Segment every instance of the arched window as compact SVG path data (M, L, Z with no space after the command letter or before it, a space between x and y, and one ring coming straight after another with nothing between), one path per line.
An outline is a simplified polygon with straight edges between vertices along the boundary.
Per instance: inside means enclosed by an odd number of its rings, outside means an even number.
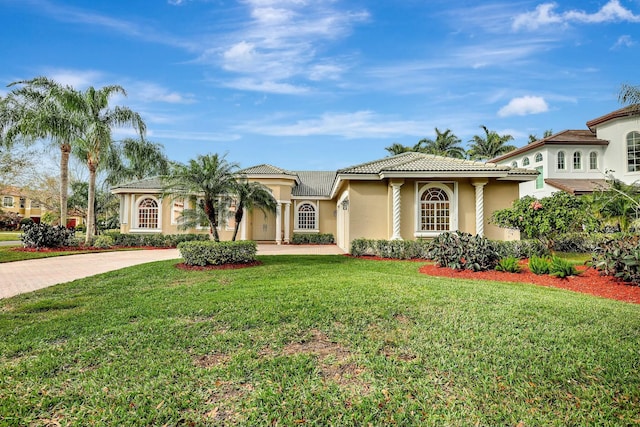
M582 168L582 159L581 152L576 151L576 152L573 153L573 169L576 170L581 170Z
M314 206L310 203L304 203L298 206L297 213L297 229L304 230L316 230L316 210Z
M592 170L597 170L598 168L598 157L597 152L590 152L589 157L589 169Z
M633 172L640 171L640 132L634 131L628 134L626 139L627 145L627 157L628 171Z
M566 169L565 154L563 151L559 151L557 155L557 169L560 170L564 170Z
M158 204L156 200L149 198L145 198L139 203L138 208L138 228L154 229L158 228Z
M433 232L448 231L450 227L451 206L449 196L445 190L437 187L430 187L425 190L420 197L420 231L429 231Z
M524 166L528 166L530 163L530 161L528 157L524 157L522 161L522 165Z
M518 166L517 162L515 161L514 160L511 164L512 169L513 168L517 168Z
M534 158L535 162L542 162L543 160L543 155L540 153L536 153Z

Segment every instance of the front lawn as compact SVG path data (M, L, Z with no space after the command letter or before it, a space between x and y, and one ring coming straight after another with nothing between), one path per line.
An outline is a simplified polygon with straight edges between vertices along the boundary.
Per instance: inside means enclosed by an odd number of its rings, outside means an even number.
M21 232L11 232L4 231L0 232L0 241L20 241Z
M443 279L418 274L420 263L364 260L341 256L259 256L264 265L240 270L185 271L174 268L175 260L138 266L0 301L0 425L315 425L319 426L382 425L523 425L583 425L614 426L640 423L640 306L550 288L488 281Z

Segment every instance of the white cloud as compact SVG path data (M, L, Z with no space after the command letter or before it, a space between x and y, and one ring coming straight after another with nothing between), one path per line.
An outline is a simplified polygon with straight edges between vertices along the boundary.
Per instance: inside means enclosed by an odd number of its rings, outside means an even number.
M229 72L240 75L225 85L248 90L262 90L266 88L269 92L295 94L308 92L302 82L329 80L335 80L339 78L343 69L331 59L322 56L319 52L324 50L324 46L348 35L356 23L367 20L369 16L367 12L341 10L335 7L335 2L328 0L311 1L295 0L251 0L243 2L248 8L250 20L241 30L227 35L227 42L222 46L203 49L199 61L204 62L212 62Z
M560 13L555 12L558 6L558 3L545 3L538 5L534 11L521 14L516 16L513 21L512 26L513 30L520 30L522 29L533 30L554 24L563 25L573 23L594 23L617 22L631 22L635 23L640 22L640 15L636 15L631 11L622 6L618 0L609 0L601 9L594 13L589 13L579 10L571 10Z
M631 36L627 35L621 35L616 42L612 47L612 49L627 48L631 47L637 44L633 39Z
M418 137L423 135L426 129L431 128L424 123L411 120L396 120L376 114L371 111L358 111L351 113L325 113L318 118L299 120L292 124L276 124L250 123L240 127L241 131L274 136L306 137L311 136L337 136L350 139L363 138L395 138L401 136L413 136Z
M536 96L524 96L522 97L514 98L505 106L498 111L498 117L505 117L517 115L520 116L543 113L548 111L549 107L544 98Z
M85 89L90 86L98 86L100 82L104 80L104 74L98 71L90 70L53 69L49 69L45 74L51 79L63 85L67 85L79 90Z
M223 85L227 87L242 90L268 93L290 95L299 95L308 93L310 89L303 86L298 86L287 83L282 83L275 81L268 81L251 78L238 78L225 82Z
M129 84L128 83L127 92L132 99L138 100L144 102L161 102L173 104L188 104L196 102L192 94L182 94L163 87L154 83L146 82L133 82Z

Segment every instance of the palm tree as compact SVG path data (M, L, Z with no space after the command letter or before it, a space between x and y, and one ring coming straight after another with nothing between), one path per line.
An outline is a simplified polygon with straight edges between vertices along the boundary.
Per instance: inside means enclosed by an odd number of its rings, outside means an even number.
M112 134L112 128L129 125L138 131L141 139L146 131L146 126L140 115L127 107L117 106L113 108L108 107L111 96L117 94L126 95L126 91L120 85L110 85L97 89L90 87L82 92L75 91L68 92L64 98L65 105L69 105L71 110L75 112L82 122L82 131L76 142L74 149L75 154L80 158L85 159L89 172L89 181L87 211L87 220L86 243L90 242L95 233L95 213L96 175L98 170L104 163L113 147Z
M458 145L462 141L449 129L443 132L441 132L437 127L435 128L436 134L436 139L432 140L426 138L419 141L418 143L421 147L421 152L442 156L457 158L463 158L466 156L466 152L464 148Z
M126 138L114 146L110 153L107 163L108 175L105 181L112 186L130 180L139 180L153 176L160 176L168 174L170 163L163 151L163 145L140 139Z
M384 149L390 153L391 157L392 156L408 152L422 152L423 148L420 141L413 146L406 146L399 143L394 143Z
M512 135L504 135L500 136L496 131L490 131L485 125L481 126L485 133L484 137L476 135L468 142L472 142L472 143L468 152L469 157L474 160L488 160L516 149L516 147L512 145L506 145L506 143L513 140Z
M80 130L80 125L74 116L74 111L64 103L64 99L75 90L69 86L65 86L45 77L38 77L31 80L13 82L8 86L22 85L21 87L13 89L3 101L0 110L0 129L3 135L2 139L5 144L10 145L20 138L25 143L30 143L37 139L49 139L51 143L59 148L61 153L60 162L60 225L66 225L69 175L68 166L72 146Z
M620 91L619 96L619 101L624 104L635 106L636 109L640 108L640 86L634 86L627 84L623 84Z
M262 184L257 182L249 182L243 178L239 178L234 185L234 194L236 199L235 218L235 226L232 240L235 242L240 224L243 218L245 208L250 211L257 207L265 213L276 211L277 202L268 188Z
M529 137L528 144L534 143L541 139L536 135L534 134L529 134ZM549 137L553 135L553 130L551 129L549 129L544 131L543 137L542 139Z
M217 229L220 213L228 203L228 197L233 193L235 182L235 171L239 165L235 163L228 163L224 156L214 155L200 155L195 159L190 160L187 164L174 164L169 174L163 177L163 196L168 196L174 199L193 199L194 195L201 197L194 209L185 209L183 213L184 219L198 219L198 211L203 212L209 224L210 235L215 242L220 240ZM186 227L187 223L182 225Z

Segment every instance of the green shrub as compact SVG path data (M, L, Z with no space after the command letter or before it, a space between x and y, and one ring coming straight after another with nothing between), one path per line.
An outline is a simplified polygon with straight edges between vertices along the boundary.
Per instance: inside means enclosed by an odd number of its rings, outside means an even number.
M19 223L20 227L24 226L22 225L32 224L35 222L30 218L22 218Z
M548 255L549 251L546 245L539 240L533 239L526 240L500 241L495 242L501 258L512 256L521 259L531 258L533 256L541 256Z
M493 270L497 264L500 257L498 250L498 244L482 236L469 234L464 232L447 232L439 235L430 242L426 252L428 258L434 260L440 266L455 269L466 269L474 271L480 271Z
M22 226L22 234L20 238L25 247L38 249L43 248L55 248L73 246L77 244L74 238L74 231L62 226L53 226L42 223L38 224L32 223Z
M333 234L327 233L294 233L292 237L291 244L331 244L335 243L335 240Z
M508 258L503 258L499 260L495 268L496 271L515 273L519 273L521 270L519 263L519 259L515 257L506 257Z
M592 258L591 265L602 272L603 274L616 277L625 282L632 283L636 285L640 285L640 236L627 236L610 240L604 243L593 253Z
M209 240L209 236L206 234L175 234L171 235L159 234L124 234L117 231L105 231L102 235L111 237L113 240L113 245L120 247L138 247L142 246L153 247L177 247L178 243L189 241L205 241Z
M603 233L567 233L555 237L553 249L558 252L581 253L588 253L592 252L605 242L611 238Z
M93 243L93 247L105 249L110 248L114 246L114 241L112 237L107 235L101 235L96 237Z
M565 278L569 276L573 276L578 275L578 272L573 265L568 261L557 256L553 256L551 260L550 270L549 273L554 276L561 278Z
M427 259L427 250L429 246L429 241L423 240L385 240L363 239L356 239L351 242L350 254L354 256L377 256L382 258L399 259Z
M548 274L550 273L551 263L551 259L545 255L544 257L532 256L529 260L528 266L530 271L535 274L539 275Z
M244 264L254 262L256 258L257 247L255 242L251 241L221 242L207 241L192 241L188 242L182 242L177 246L186 265L194 265L199 266L231 264Z
M79 224L75 226L75 230L79 232L86 232L86 225L84 224Z

